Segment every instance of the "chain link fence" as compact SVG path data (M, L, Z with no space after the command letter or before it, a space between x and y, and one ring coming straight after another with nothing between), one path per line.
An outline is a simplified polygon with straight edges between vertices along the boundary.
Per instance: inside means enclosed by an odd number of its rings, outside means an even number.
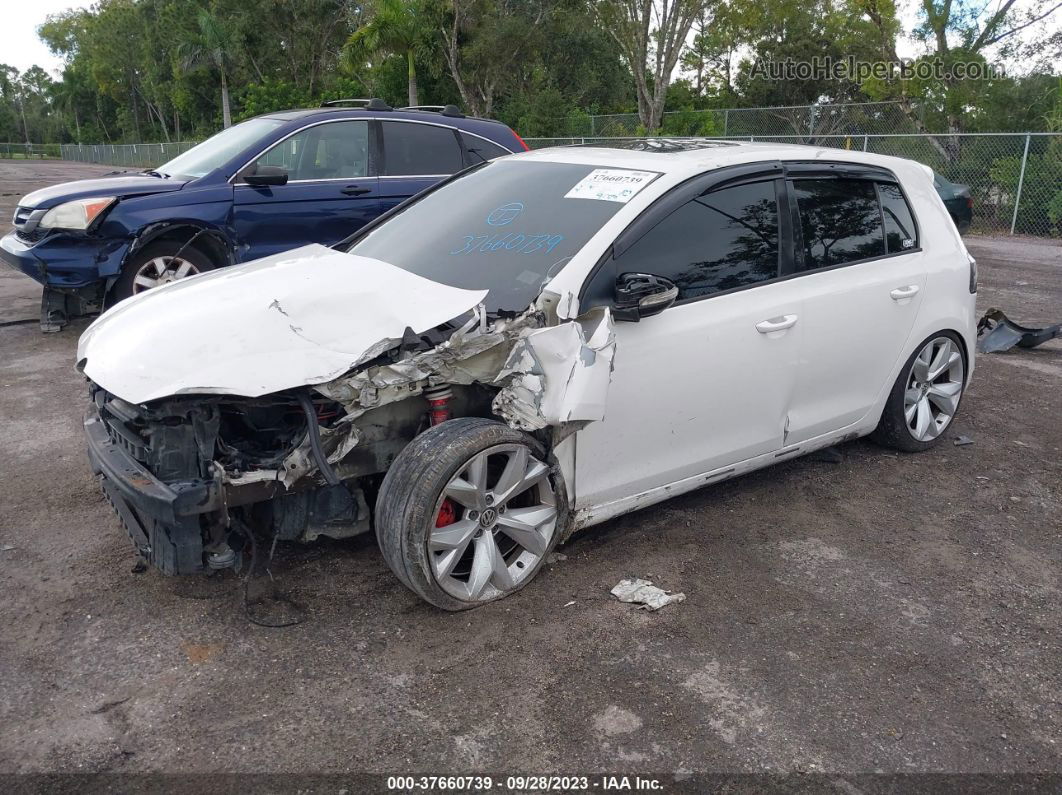
M152 168L168 161L196 146L199 142L187 142L123 144L64 144L58 145L61 157L66 160L81 162L106 164L118 167Z
M897 156L925 163L946 180L969 187L972 205L971 232L987 234L1002 233L1062 237L1062 133L968 134L949 136L930 136L918 134L865 134L856 135L770 135L716 136L715 140L727 140L814 145ZM531 148L572 145L610 145L628 139L613 137L571 137L567 138L525 138Z
M974 232L1062 237L1062 133L997 133L946 135L927 135L908 130L915 124L896 102L699 111L681 111L665 114L665 140L669 137L710 137L715 139L803 144L859 150L897 156L925 163L946 180L970 187ZM106 164L121 168L154 168L195 146L196 141L142 144L0 144L0 158L62 157L67 160ZM605 144L638 136L636 113L605 116L584 116L572 124L595 134L576 134L555 138L526 138L532 149L558 145Z
M875 102L871 103L821 104L774 107L672 111L663 113L660 135L668 136L706 136L789 135L880 134L916 133L918 129L915 121L898 102ZM646 134L637 113L599 115L574 115L552 120L559 135L574 137L613 137L636 136Z
M0 159L34 159L57 158L61 157L60 144L43 144L0 142Z

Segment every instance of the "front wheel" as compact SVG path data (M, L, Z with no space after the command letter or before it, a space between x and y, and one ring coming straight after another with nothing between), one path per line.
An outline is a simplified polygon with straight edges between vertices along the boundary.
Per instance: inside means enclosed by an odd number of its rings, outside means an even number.
M904 365L888 398L880 421L871 438L883 445L908 452L918 452L929 448L938 443L956 414L966 385L966 361L963 347L958 336L952 332L940 332L923 341Z
M567 516L564 485L548 463L542 447L531 437L498 422L481 418L459 418L434 426L414 439L397 457L381 483L375 517L377 539L388 566L404 584L428 602L447 610L464 610L508 595L524 587L538 572L560 536Z
M131 257L124 267L113 289L113 300L117 302L158 286L214 269L214 264L208 256L195 246L169 241L160 241L146 246Z

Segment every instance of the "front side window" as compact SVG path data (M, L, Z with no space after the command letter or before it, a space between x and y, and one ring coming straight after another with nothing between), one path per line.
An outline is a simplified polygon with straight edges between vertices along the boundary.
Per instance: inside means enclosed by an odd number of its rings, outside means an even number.
M911 210L898 185L891 183L877 183L878 191L881 202L886 241L887 252L891 254L910 250L918 247L917 231Z
M457 138L451 128L421 123L397 122L382 122L385 174L394 176L447 175L455 173L463 168L463 160Z
M277 166L287 170L290 181L337 179L350 179L367 176L368 172L368 125L366 121L354 120L321 124L310 127L286 139L257 159L255 166Z
M669 278L679 289L679 300L696 298L761 282L778 276L779 258L779 223L775 183L769 180L719 189L698 197L678 209L654 227L622 254L614 263L616 275L629 272L646 273Z
M804 253L804 269L809 270L834 266L886 254L881 210L879 206L875 184L869 180L851 179L797 179L792 183L800 214Z
M348 250L353 254L375 258L440 283L468 289L488 289L487 310L522 311L537 297L543 287L624 205L624 200L593 199L584 187L596 167L582 164L503 160L490 162L424 195L353 244ZM622 175L623 169L612 169L613 175ZM629 172L644 178L648 172Z

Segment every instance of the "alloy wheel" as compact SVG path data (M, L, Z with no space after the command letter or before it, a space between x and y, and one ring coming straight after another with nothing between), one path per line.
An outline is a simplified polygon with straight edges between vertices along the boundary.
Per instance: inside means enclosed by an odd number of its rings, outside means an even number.
M137 271L133 284L133 290L134 294L199 273L199 271L193 263L182 258L167 256L159 256L145 262Z
M912 364L904 395L904 414L907 427L913 438L920 442L928 442L938 437L950 423L957 410L964 386L965 368L962 354L955 342L949 337L942 336L933 339L924 346Z
M525 445L507 444L490 447L471 458L445 486L433 516L435 523L427 537L428 556L436 582L451 596L468 602L487 601L516 589L534 573L549 548L556 529L557 508L548 465L534 457Z

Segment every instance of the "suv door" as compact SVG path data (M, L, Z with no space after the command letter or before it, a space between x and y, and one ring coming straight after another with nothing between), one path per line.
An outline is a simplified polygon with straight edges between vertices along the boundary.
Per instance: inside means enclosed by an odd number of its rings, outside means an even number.
M381 134L381 211L385 211L458 171L464 167L464 159L456 130L450 127L423 122L390 120L380 122Z
M790 412L788 446L845 428L863 419L891 384L890 377L898 358L907 354L905 346L919 308L927 276L925 256L920 249L915 219L897 181L883 174L854 175L845 165L834 175L824 173L822 164L807 167L790 167L788 185L800 221L794 225L799 239L797 273L791 285L804 304L804 320L802 361Z
M635 322L615 322L616 356L605 418L578 432L575 487L577 507L601 505L728 466L781 448L785 418L795 382L803 309L779 279L789 220L778 211L782 179L755 175L741 184L731 184L687 200L604 266L591 279L580 306L609 303L617 275L634 271L664 277L680 288L677 302L658 315Z
M381 213L378 180L373 174L369 121L348 119L317 124L296 132L261 155L235 178L233 219L238 241L238 260L247 261L310 243L331 245L345 238ZM263 165L283 167L288 173L288 184L276 186L250 186L240 179Z

